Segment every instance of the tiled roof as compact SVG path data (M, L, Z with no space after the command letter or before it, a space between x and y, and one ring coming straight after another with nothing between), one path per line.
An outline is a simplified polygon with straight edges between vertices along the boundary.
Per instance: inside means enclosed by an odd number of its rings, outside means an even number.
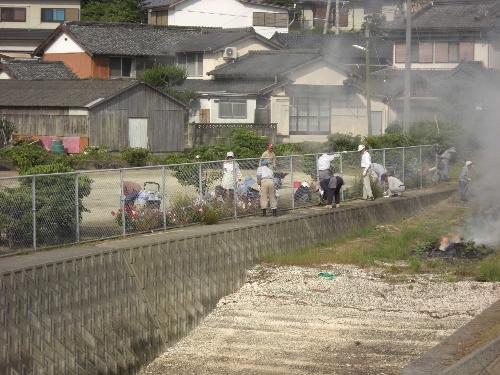
M59 80L35 81L0 80L0 107L84 107L99 99L105 99L113 96L139 83L132 80Z
M318 50L277 50L275 51L252 51L242 57L237 59L232 62L223 65L208 73L208 74L213 75L217 78L234 78L274 79L276 77L297 67L321 58Z
M141 6L146 9L153 8L166 8L183 2L186 0L144 0L141 2ZM243 3L262 5L278 8L285 8L287 7L277 5L268 0L237 0Z
M54 80L77 79L77 76L62 62L53 62L33 60L10 60L12 61L7 61L0 65L0 69L6 71L13 79L22 80Z
M496 16L498 16L498 6L499 4L497 0L435 0L414 14L412 20L412 28L418 32L427 31L455 31L478 30L488 29L494 25ZM389 31L404 31L406 23L405 18L399 18L391 22L387 23L383 28Z
M364 36L359 33L342 33L339 35L330 34L302 33L275 33L271 40L284 46L284 48L297 49L321 49L326 56L333 57L340 62L347 64L357 64L364 63L365 59L365 53L363 50L353 47L354 45L365 46ZM373 37L371 39L372 47L370 51L371 61L372 64L384 65L388 62L392 61L393 49L393 42L384 39Z
M235 94L257 94L264 89L272 86L275 84L274 80L236 80L230 79L226 80L222 79L215 80L187 79L182 85L177 88L180 90L191 90L200 93L212 93Z

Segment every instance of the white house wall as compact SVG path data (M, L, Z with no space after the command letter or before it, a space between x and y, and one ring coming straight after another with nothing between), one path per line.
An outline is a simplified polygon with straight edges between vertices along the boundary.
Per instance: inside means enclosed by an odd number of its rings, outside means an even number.
M268 45L263 43L256 39L249 39L237 43L233 43L225 47L236 47L238 51L238 57L244 56L250 51L258 51L269 50L271 49ZM218 66L228 62L223 57L223 51L219 51L214 53L204 53L203 70L203 79L212 79L212 76L207 75L207 73L213 70Z
M243 3L236 0L189 0L181 3L169 10L168 21L168 25L181 26L196 26L215 27L232 28L253 27L253 12L283 13L287 10L259 5ZM263 27L254 27L256 32L270 39L274 32L287 33L289 28Z
M293 81L294 84L309 85L342 85L347 76L339 71L326 64L322 61L321 61L314 64L306 66L296 71L289 75L289 79Z
M497 40L492 42L489 46L489 67L495 69L500 69L500 40Z
M70 36L63 32L60 36L55 39L52 43L44 52L48 54L57 53L83 53L85 52Z

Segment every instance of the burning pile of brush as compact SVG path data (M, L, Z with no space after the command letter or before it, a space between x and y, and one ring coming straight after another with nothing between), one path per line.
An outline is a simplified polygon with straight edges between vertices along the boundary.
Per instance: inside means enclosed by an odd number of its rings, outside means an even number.
M425 255L429 257L440 257L466 259L478 259L483 258L493 253L494 249L486 246L477 244L473 241L466 241L464 238L463 232L459 231L451 231L434 244L428 247L425 252Z

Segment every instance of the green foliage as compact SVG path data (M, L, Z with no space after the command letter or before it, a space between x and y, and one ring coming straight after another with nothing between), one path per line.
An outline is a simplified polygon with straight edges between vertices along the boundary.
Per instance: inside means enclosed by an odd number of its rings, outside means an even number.
M369 136L365 137L364 142L367 147L375 149L387 148L400 147L406 147L412 145L411 140L405 134L399 133L387 133L382 135L376 136Z
M176 65L166 65L154 64L153 67L144 71L141 78L146 83L156 87L171 87L175 86L180 85L184 82L187 77L186 71Z
M139 0L89 0L82 2L81 19L87 21L119 22L136 22L138 23L144 21L146 18L145 12L141 10L139 5L141 1Z
M267 144L269 143L269 139L267 137L261 136L256 135L256 133L250 130L244 129L233 129L230 134L230 147L233 152L235 152L237 158L246 158L259 157L266 148Z
M39 245L59 244L68 241L74 240L76 229L75 204L75 175L45 176L35 177L36 197L36 211L37 241ZM19 244L27 246L33 242L32 213L32 178L21 179L20 187L14 188L7 188L0 190L0 232L4 233L10 247L14 247ZM83 204L83 198L88 196L91 191L92 180L86 176L78 176L78 200L80 219L82 219L82 213L88 211ZM37 166L25 169L22 174L26 175L35 174L47 174L72 172L66 165L56 164Z
M4 151L3 154L17 167L22 171L27 169L38 165L47 164L51 162L53 158L51 154L40 145L38 143L32 144L25 142L19 142L10 148Z
M274 149L276 154L281 156L296 155L302 152L302 148L299 144L287 143L281 143L283 144L278 144L274 145Z
M476 279L480 281L496 282L500 282L500 252L498 249L495 255L488 257L483 259L479 264Z
M220 221L224 214L224 209L221 205L215 204L211 204L213 205L204 205L202 210L201 217L201 222L206 225L211 225L216 224Z
M150 150L143 148L132 148L128 147L123 149L120 153L123 160L129 164L130 166L135 167L145 166L148 160L150 155Z
M9 144L12 135L15 129L15 128L14 124L10 122L5 119L0 119L0 148L4 147Z
M357 136L350 134L335 133L328 137L327 145L331 147L335 152L348 151L356 151L359 145L362 143L361 136L357 135Z
M212 146L208 145L203 145L192 149L189 155L189 160L192 162L196 160L205 161L211 161L224 160L226 157L226 152L229 151L229 148L223 145L214 145Z

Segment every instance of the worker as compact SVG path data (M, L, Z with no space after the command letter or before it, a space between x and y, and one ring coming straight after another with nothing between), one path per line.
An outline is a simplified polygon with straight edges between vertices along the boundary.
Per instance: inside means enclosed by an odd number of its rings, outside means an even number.
M276 156L274 152L274 147L272 143L268 143L266 151L263 152L261 156L261 161L264 160L268 160L269 165L274 171L276 167Z
M130 181L124 181L123 184L122 192L124 201L124 205L126 209L130 209L134 207L134 204L140 193L142 189L142 187L137 183Z
M370 153L366 149L365 145L359 145L357 151L361 153L361 163L363 182L363 199L368 200L375 200L371 187L371 180L370 175L372 166L371 157Z
M386 184L388 188L384 195L384 197L393 197L400 196L405 191L405 187L404 183L397 178L393 176L389 176L388 174L383 174L382 177L382 181Z
M231 202L234 198L234 192L237 186L238 182L242 180L242 175L240 170L239 165L235 160L234 152L230 151L226 155L226 160L223 164L223 174L221 186L225 189L225 198Z
M323 180L329 179L332 175L331 168L331 162L336 158L340 157L340 155L338 154L334 154L332 149L329 149L329 150L321 155L318 159L317 163L318 173L318 177L320 182Z
M333 176L328 179L322 180L320 183L321 188L326 194L326 204L325 208L333 208L333 203L335 198L335 207L340 207L340 195L341 189L344 184L342 177L338 176Z
M376 179L379 185L382 185L383 183L382 179L382 175L387 173L387 171L383 165L376 163L372 163L371 173L371 177L374 179Z
M444 181L449 181L449 164L451 160L456 152L456 151L455 147L451 147L443 152L439 157L438 168L440 172L440 179Z
M276 197L274 179L274 175L273 171L269 167L269 162L266 158L261 161L261 166L258 167L256 175L257 175L257 182L260 187L260 204L262 212L262 216L266 216L267 209L269 204L272 211L272 216L277 216L277 201Z
M311 203L312 201L312 194L310 184L304 180L294 194L294 198L295 204L304 204Z
M459 188L460 196L461 200L465 202L468 201L469 195L469 184L471 180L470 176L469 178L470 169L473 165L472 161L466 161L464 166L459 177Z

